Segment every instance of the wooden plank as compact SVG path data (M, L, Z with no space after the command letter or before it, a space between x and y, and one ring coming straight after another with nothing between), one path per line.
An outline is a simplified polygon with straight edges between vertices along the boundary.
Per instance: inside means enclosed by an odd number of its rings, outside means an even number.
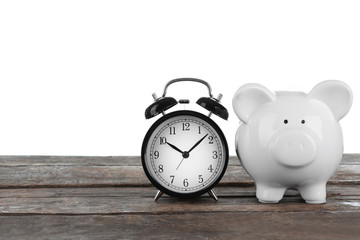
M139 166L28 166L24 167L0 167L0 187L43 187L47 186L58 187L81 186L134 186L149 185L149 181L147 180L142 168Z
M154 196L157 190L153 187L97 187L81 188L75 187L77 188L12 188L0 189L0 199L5 198L46 198L69 197L123 197L127 198L132 196L136 196L140 198L153 199ZM339 197L339 199L346 199L346 197L352 197L355 199L359 199L360 193L360 186L356 185L329 185L327 188L327 196L332 198ZM221 186L217 186L215 189L219 198L234 197L255 197L255 187ZM300 196L296 190L288 190L285 194L285 196ZM169 196L163 195L163 199ZM206 193L204 196L207 197Z
M141 166L64 166L38 166L33 166L0 167L0 188L9 187L67 187L112 186L151 186L149 180L147 179ZM360 165L340 165L335 173L329 181L329 184L360 184ZM221 185L253 186L253 182L242 166L229 166L220 184Z
M358 194L349 196L345 191L360 192L360 186L353 186L342 190L342 192L337 192L338 188L333 190L329 185L327 204L316 205L306 204L296 192L289 192L279 204L262 204L257 202L254 189L234 187L226 189L219 187L218 196L220 200L216 202L207 195L201 197L189 199L181 199L164 196L156 202L153 199L155 188L81 188L73 189L69 188L59 189L54 188L30 189L2 189L0 201L0 215L39 214L69 214L73 215L92 214L155 214L178 213L211 212L310 212L360 212L360 195Z
M0 216L0 229L2 239L12 240L23 239L121 239L244 239L317 239L321 240L336 239L346 240L359 239L360 229L358 225L360 218L359 213L307 212L285 212L275 213L271 212L263 213L256 212L230 213L221 213L223 214L211 213L177 214L147 215L132 214L128 215L99 215L77 216L56 215L50 216L46 215L26 216Z
M360 154L354 153L346 153L348 154L344 154L341 162L342 165L360 165Z
M0 167L5 167L28 166L141 166L141 162L140 157L136 156L16 156L13 155L9 156L0 156Z
M0 156L0 167L27 166L141 166L141 160L139 156L18 156L13 155L9 156ZM344 154L342 160L341 165L360 165L360 154ZM229 161L229 166L236 166L241 165L239 159L235 156L230 156Z
M89 188L13 188L0 189L0 199L5 198L44 198L67 197L122 197L137 196L140 198L151 199L155 196L156 189L153 187L99 187ZM360 186L356 185L329 185L327 188L327 196L332 198L339 197L339 199L347 199L344 197L353 197L353 199L359 199L360 193ZM224 197L255 197L255 187L225 187L217 186L215 189L217 194L220 199ZM299 193L295 190L287 190L284 196L299 196ZM164 195L165 199L168 196Z

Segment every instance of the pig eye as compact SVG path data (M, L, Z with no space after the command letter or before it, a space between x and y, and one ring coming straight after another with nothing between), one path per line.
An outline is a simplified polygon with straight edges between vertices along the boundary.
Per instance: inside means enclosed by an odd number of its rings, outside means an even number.
M288 122L288 120L286 118L284 121L284 124L287 124Z
M305 120L301 120L301 124L305 124Z

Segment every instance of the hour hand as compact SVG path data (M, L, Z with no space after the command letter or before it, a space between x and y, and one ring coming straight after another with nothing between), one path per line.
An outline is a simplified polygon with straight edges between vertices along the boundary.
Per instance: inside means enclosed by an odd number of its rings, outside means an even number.
M182 154L183 154L183 150L182 152L179 148L172 144L168 142L167 143L168 145L175 150L181 153Z

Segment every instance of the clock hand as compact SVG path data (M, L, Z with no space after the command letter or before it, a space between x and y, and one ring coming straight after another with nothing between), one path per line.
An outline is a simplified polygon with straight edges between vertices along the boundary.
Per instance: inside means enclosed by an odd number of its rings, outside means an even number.
M189 153L196 147L205 139L208 134L207 134L199 140L188 152Z
M184 156L181 161L177 167L176 170L178 170L178 169L185 158Z
M168 142L167 143L168 145L175 150L181 153L182 155L183 153L183 151L182 151L174 145Z

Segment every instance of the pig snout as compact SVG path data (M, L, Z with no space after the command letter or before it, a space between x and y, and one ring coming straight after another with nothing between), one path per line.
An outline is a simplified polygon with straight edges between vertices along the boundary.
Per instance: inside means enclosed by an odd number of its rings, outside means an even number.
M273 157L276 161L282 165L289 167L301 167L309 164L315 160L317 153L317 148L315 140L311 136L311 135L303 131L299 130L290 130L280 134L273 139L272 144L271 152Z

